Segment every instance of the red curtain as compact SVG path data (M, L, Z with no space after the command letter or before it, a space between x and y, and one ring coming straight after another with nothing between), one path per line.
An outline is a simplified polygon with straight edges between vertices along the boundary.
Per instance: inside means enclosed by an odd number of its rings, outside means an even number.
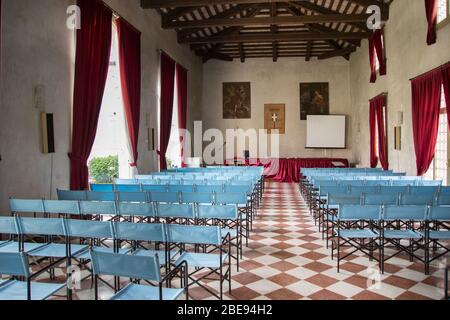
M446 102L448 121L450 127L450 62L443 67L442 72L443 83L444 91Z
M183 168L186 167L185 160L185 141L186 137L183 133L187 128L187 76L188 72L185 68L178 64L176 66L176 73L178 93L178 123L180 131L181 158L181 164Z
M377 134L376 136L377 128L377 112L375 104L373 104L371 100L370 103L369 118L370 140L370 164L371 168L373 168L377 167L378 163L377 147L376 140Z
M78 4L81 10L81 29L77 30L77 38L74 87L72 143L72 151L69 155L71 168L71 190L77 190L88 189L88 170L87 163L95 138L100 110L109 67L112 26L112 11L101 2L96 0L78 0Z
M380 75L386 75L387 71L386 59L385 54L385 48L383 31L381 29L377 29L369 39L369 55L371 72L370 81L371 83L375 83L377 78L376 73L376 61L378 58L379 65L379 69Z
M160 130L160 144L158 154L160 158L160 170L162 171L167 169L166 154L169 142L171 131L173 108L174 92L175 70L175 61L162 51L161 53L161 76L160 74L161 82L161 95Z
M378 136L378 145L379 159L383 169L385 170L389 170L388 152L387 139L387 113L386 96L381 94L374 102L376 105L377 120Z
M141 79L141 33L120 17L117 21L119 49L119 57L121 84L123 98L128 130L133 157L133 163L129 164L133 167L137 167L138 153L138 142L140 122Z
M430 45L436 43L437 37L436 28L437 24L437 20L438 8L437 0L425 0L425 3L426 15L428 23L427 40L427 44Z
M434 157L439 123L440 104L441 96L442 72L438 71L429 73L412 80L412 105L413 131L417 168L417 173L420 177L427 172Z

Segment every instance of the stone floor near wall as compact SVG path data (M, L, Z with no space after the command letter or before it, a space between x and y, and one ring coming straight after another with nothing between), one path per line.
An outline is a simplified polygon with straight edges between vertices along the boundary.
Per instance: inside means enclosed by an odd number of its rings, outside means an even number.
M262 205L248 247L244 249L244 256L239 274L234 265L232 271L232 294L225 293L225 299L242 300L297 300L390 299L444 299L444 261L436 262L431 269L431 276L424 275L422 262L410 263L407 257L400 256L389 261L386 265L386 274L379 275L377 266L372 264L366 256L355 254L342 263L341 273L337 273L336 261L331 260L330 249L325 248L325 243L322 239L295 184L284 184L268 181ZM90 279L82 282L82 289L76 291L74 299L93 299ZM197 286L190 289L191 299L213 299L212 295ZM209 281L208 285L213 291L218 289L218 281ZM104 288L100 290L102 298L107 298L112 293Z

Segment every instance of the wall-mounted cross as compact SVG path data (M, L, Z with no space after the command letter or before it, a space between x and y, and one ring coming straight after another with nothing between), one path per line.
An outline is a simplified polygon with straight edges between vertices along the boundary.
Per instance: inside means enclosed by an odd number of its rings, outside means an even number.
M274 113L271 118L275 124L278 120L278 115L275 113Z

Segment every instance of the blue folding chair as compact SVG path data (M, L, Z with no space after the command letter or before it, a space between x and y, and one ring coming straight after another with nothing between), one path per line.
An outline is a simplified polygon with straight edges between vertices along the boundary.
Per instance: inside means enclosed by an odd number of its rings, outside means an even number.
M90 184L90 190L94 192L114 192L115 190L115 186L112 184Z
M116 193L114 192L103 192L89 191L91 192L87 192L87 201L116 201Z
M99 300L98 287L98 281L100 276L104 275L118 277L128 278L132 281L122 289L120 287L120 281L118 281L118 287L115 293L110 300L177 300L184 292L186 295L186 299L188 299L187 276L187 267L186 263L181 263L164 278L161 276L158 256L141 256L106 253L94 250L91 252L94 275L95 291L95 300ZM182 280L182 288L178 289L174 288L163 288L164 284L170 282L178 274ZM144 280L153 283L157 283L157 286L139 284L138 280Z
M407 206L433 205L436 201L436 195L432 194L401 194L400 197L400 205Z
M4 217L0 216L0 235L8 235L9 240L0 242L0 253L16 253L24 251L29 251L38 247L42 244L25 244L23 248L19 240L20 233L16 218L12 217Z
M151 185L143 184L142 187L142 191L149 192L156 192L163 193L168 191L168 186L164 185Z
M449 227L450 217L450 207L444 206L439 207L431 207L430 210L428 219L425 230L425 273L430 274L430 263L444 256L449 253L450 249L448 244L450 240L450 231Z
M408 254L412 263L414 258L416 258L424 263L424 260L416 254L416 251L423 247L421 243L423 239L423 235L414 229L414 223L424 223L426 219L428 210L427 205L410 205L408 206L384 206L383 211L383 215L381 229L380 246L381 252L380 256L381 258L380 262L381 272L384 273L384 267L385 261L395 257L401 253L404 252ZM389 244L395 252L386 258L385 254L385 247ZM402 244L401 240L407 240L409 243L408 247Z
M364 205L398 205L399 201L399 195L397 194L363 194L363 201Z
M19 215L23 213L31 213L35 217L39 214L45 215L45 211L44 207L43 200L38 200L18 199L10 199L9 201L11 213L14 215Z
M381 206L344 205L339 207L337 219L335 239L332 246L332 257L334 257L334 251L336 248L337 254L337 271L340 272L340 262L346 258L359 251L367 255L372 260L380 262L380 259L376 257L374 253L376 249L381 249L377 241L379 239L380 235L378 231L381 218ZM341 253L341 246L350 245L353 249L352 251L342 256Z
M19 281L12 278L8 280L0 282L0 300L5 300L9 301L18 300L44 300L49 298L65 287L65 284L35 282L31 281L41 275L47 269L45 269L33 274L30 271L30 267L28 261L28 257L23 253L6 253L0 252L0 274L7 275L13 277L20 277L26 279L26 281Z
M213 204L214 200L213 193L202 193L198 192L192 193L183 193L185 192L181 193L181 203L186 204Z
M165 203L169 204L180 203L180 198L179 193L172 193L166 192L162 193L158 192L153 192L149 193L150 202L161 203Z
M79 203L80 207L80 214L88 218L92 217L97 220L104 220L102 219L114 220L118 218L118 214L116 204L116 202L108 201L104 202L100 201L82 201Z
M44 200L44 208L46 215L50 215L65 216L69 217L73 215L80 215L79 201L65 200Z
M86 201L87 199L87 195L86 191L70 191L57 189L57 192L58 200L80 201Z
M116 184L115 186L115 190L113 191L120 192L139 192L141 191L141 187L140 185L132 184Z
M151 222L156 216L155 208L153 203L149 203L141 202L143 203L127 202L118 202L118 213L121 217L134 222L137 220L139 222Z
M174 264L176 267L186 262L189 267L195 270L188 273L189 282L187 287L197 284L214 296L222 300L223 298L223 282L228 281L229 285L229 291L231 294L231 254L231 239L229 234L222 242L222 233L219 227L208 226L167 225L168 240L171 244L175 244L181 246L181 255ZM219 276L220 291L219 294L213 291L202 282L203 279L207 279L214 274ZM193 252L185 251L187 244L202 246L205 248L205 253ZM200 277L198 274L206 270L210 271ZM225 263L228 263L228 267L224 270ZM211 247L215 247L206 252L206 249ZM228 243L227 247L223 243Z
M148 194L145 192L118 192L117 195L117 200L120 202L131 202L142 203L149 202L148 199Z
M195 210L193 204L167 204L157 203L156 206L156 215L158 223L163 220L167 223L192 224L195 223Z
M197 205L197 217L200 224L218 226L221 228L222 238L226 239L229 234L232 246L236 248L237 253L234 255L230 252L231 257L237 261L237 271L239 271L239 258L242 258L242 254L243 248L241 219L239 217L239 211L237 205L227 205L223 206L213 205Z

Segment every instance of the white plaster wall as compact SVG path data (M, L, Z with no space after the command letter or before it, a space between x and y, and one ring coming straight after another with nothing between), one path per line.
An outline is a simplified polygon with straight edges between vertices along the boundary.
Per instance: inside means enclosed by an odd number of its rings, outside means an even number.
M350 101L349 62L342 58L337 58L321 61L313 60L308 62L300 58L290 58L288 59L280 59L275 63L270 59L250 59L242 63L238 61L230 62L210 61L204 65L203 73L203 129L216 128L223 131L227 129L264 129L264 104L279 103L286 105L286 134L280 136L280 157L342 157L354 160L353 146L354 142L352 138L356 135L354 116ZM348 115L347 150L317 150L305 149L306 141L306 121L300 121L300 90L298 85L302 82L329 82L330 88L330 113ZM252 119L226 120L222 119L222 82L251 82L251 99Z
M426 41L427 25L423 1L413 0L395 0L391 6L390 17L385 29L385 36L387 55L387 75L379 78L375 84L369 84L370 73L368 53L368 41L363 41L362 47L351 57L350 66L351 104L355 115L359 116L361 131L360 141L356 146L356 151L360 156L362 164L368 166L370 162L369 157L369 105L368 100L382 92L388 92L388 118L389 160L391 168L400 171L405 171L409 174L413 175L417 173L416 167L412 126L411 95L411 87L409 79L428 71L449 61L450 57L450 24L438 30L438 42L432 46L427 46ZM398 111L403 111L404 119L402 129L402 151L394 151L394 128L398 123Z
M2 21L2 52L0 134L0 152L2 159L0 163L0 213L8 213L8 197L47 198L54 197L56 188L67 188L69 184L69 161L66 153L70 152L74 49L73 32L66 28L66 10L73 0L3 0ZM193 54L187 46L178 45L174 31L163 31L160 26L162 20L155 10L141 10L139 0L109 0L104 1L142 32L142 108L139 153L139 172L148 172L157 168L156 153L147 151L146 136L146 113L150 115L150 127L157 128L158 83L159 69L158 49L164 50L189 70L189 79L188 122L200 118L200 113L202 82L202 64L200 59ZM45 86L45 112L54 113L55 118L56 152L53 156L41 154L39 110L33 108L33 87L37 83Z

